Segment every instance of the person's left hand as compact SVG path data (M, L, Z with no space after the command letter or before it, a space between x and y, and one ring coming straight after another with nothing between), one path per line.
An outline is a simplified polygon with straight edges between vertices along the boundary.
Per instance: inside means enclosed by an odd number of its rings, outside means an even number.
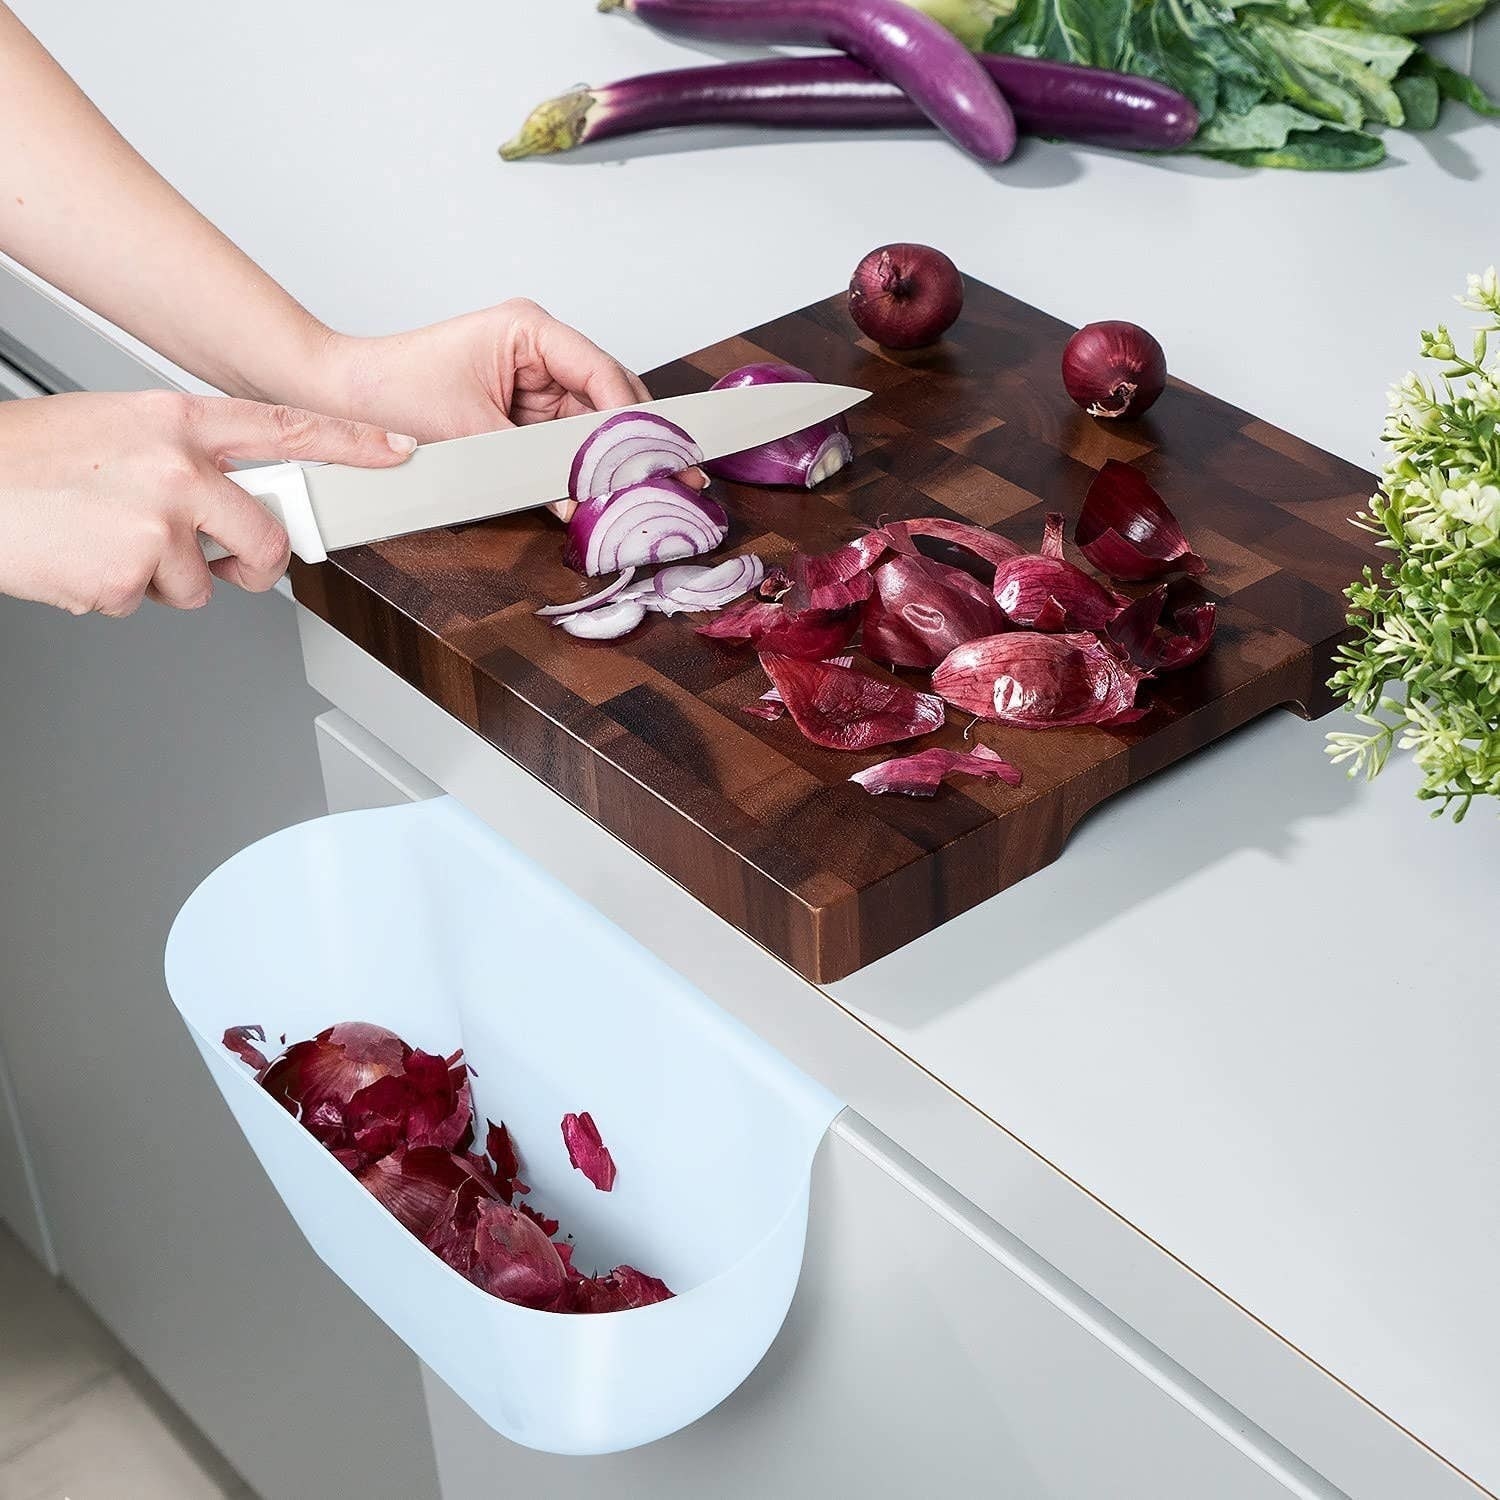
M518 299L411 332L370 339L330 335L317 369L309 374L314 388L298 396L319 411L379 424L428 442L634 404L652 399L640 379L576 330L551 317L534 302ZM573 505L566 501L557 509L565 518Z

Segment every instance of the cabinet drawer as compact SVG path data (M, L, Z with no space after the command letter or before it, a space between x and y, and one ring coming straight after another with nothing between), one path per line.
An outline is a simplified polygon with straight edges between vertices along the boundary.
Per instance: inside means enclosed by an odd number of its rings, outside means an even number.
M507 1490L570 1500L649 1496L654 1500L798 1500L818 1496L900 1500L941 1494L997 1496L1009 1500L1283 1500L1287 1496L1331 1498L1339 1493L1191 1382L1180 1387L1148 1350L1125 1351L996 1253L980 1218L943 1212L910 1188L907 1168L846 1113L823 1145L814 1174L812 1219L803 1277L787 1323L761 1366L735 1394L693 1427L643 1450L585 1462L558 1461L511 1446L489 1432L430 1375L428 1396L444 1500L489 1500L501 1475Z

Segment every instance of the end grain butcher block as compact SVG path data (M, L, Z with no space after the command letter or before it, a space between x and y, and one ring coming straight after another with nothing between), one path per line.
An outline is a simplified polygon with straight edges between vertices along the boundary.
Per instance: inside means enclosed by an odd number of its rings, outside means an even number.
M691 617L655 618L622 643L579 642L533 616L538 605L580 597L580 581L561 564L562 528L542 512L351 549L293 576L298 599L813 982L835 980L903 945L1054 860L1081 816L1100 802L1280 704L1317 716L1332 708L1324 683L1346 620L1341 590L1373 556L1347 521L1372 494L1371 476L1195 389L1174 382L1146 419L1107 427L1076 410L1060 387L1059 358L1071 328L970 279L964 316L939 346L911 355L886 355L858 335L840 295L662 368L646 378L656 397L702 389L740 363L774 358L804 366L823 380L867 387L875 397L850 415L857 462L814 493L719 486L734 522L729 546L766 557L829 549L882 520L937 515L983 524L1035 549L1049 508L1075 521L1092 474L1110 457L1137 464L1172 506L1210 570L1200 583L1220 603L1218 643L1205 660L1150 689L1150 714L1125 728L1024 731L981 725L974 734L1023 769L1023 787L965 779L945 786L933 801L870 796L847 778L893 752L847 755L811 746L788 718L771 724L742 712L767 686L754 656L698 637ZM935 743L960 747L968 717L955 710Z

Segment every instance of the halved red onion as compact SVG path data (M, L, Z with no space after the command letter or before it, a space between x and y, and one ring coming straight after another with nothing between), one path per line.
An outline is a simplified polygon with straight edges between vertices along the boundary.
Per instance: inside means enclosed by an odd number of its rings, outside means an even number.
M1023 554L998 565L992 589L997 606L1011 623L1047 632L1103 629L1129 602L1063 558L1063 516L1053 512L1048 517L1040 555Z
M569 603L546 606L535 611L537 616L556 619L599 608L628 589L635 575L636 568L627 566L618 578L601 590L580 600Z
M805 661L783 656L762 654L761 663L784 700L789 713L806 739L830 749L861 750L917 737L942 727L945 715L941 700L930 694L921 694L894 680L877 678L823 661Z
M720 609L758 586L765 574L764 564L758 556L746 555L715 565L676 565L662 569L653 580L654 599L646 602L648 607L668 615L680 612L702 612Z
M1093 566L1121 581L1145 581L1175 570L1201 575L1208 565L1192 551L1179 522L1146 478L1132 466L1113 459L1107 461L1089 487L1076 530L1078 547Z
M705 467L712 476L739 483L770 486L797 486L812 489L853 461L853 451L844 417L839 416L768 444L707 463ZM737 369L714 383L713 390L783 382L814 382L816 376L790 364L754 363Z
M600 607L561 619L557 623L563 630L579 639L603 641L620 639L635 629L644 621L647 611L645 604L639 599L616 600Z
M703 453L691 436L673 423L653 413L626 410L604 420L588 437L574 459L569 480L569 493L576 502L605 495L656 476L674 474L702 463Z
M933 797L947 776L961 775L1000 780L1013 787L1022 785L1022 773L987 746L977 745L974 750L962 753L936 748L885 761L854 774L849 779L874 795L897 794L921 797Z
M1167 586L1163 585L1136 601L1109 625L1109 636L1144 672L1157 673L1181 669L1199 660L1211 647L1216 625L1216 605L1212 602L1203 602L1178 609L1172 615L1170 625L1162 624L1168 595Z
M984 719L1029 728L1122 724L1142 716L1133 706L1139 685L1146 675L1090 633L1051 635L1017 631L966 644L951 654L933 673L933 687L945 700Z
M588 1112L566 1114L561 1123L561 1130L571 1164L585 1175L597 1190L605 1192L611 1191L616 1178L616 1166L608 1149L604 1144L597 1126Z
M967 573L915 554L894 556L879 564L871 574L875 591L864 607L862 644L865 654L875 661L909 668L932 668L961 643L1005 630L1005 618L984 586Z
M728 516L715 500L674 479L659 476L583 501L570 519L564 562L589 576L600 576L629 567L676 561L706 553L721 544L728 532Z

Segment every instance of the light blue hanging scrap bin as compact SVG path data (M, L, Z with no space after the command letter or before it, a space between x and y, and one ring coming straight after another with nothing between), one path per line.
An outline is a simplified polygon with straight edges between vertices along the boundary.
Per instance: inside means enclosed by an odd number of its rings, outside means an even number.
M399 807L331 816L282 831L241 852L207 878L184 905L167 940L166 973L170 992L232 1113L310 1245L341 1280L497 1432L525 1446L561 1454L602 1454L648 1443L692 1423L733 1392L761 1360L783 1322L801 1272L813 1155L840 1103L678 975L451 801L445 798ZM425 1248L265 1092L220 1040L227 1026L258 1024L295 1042L342 1020L377 1022L430 1053L466 1052L478 1114L510 1127L536 1204L576 1237L575 1263L587 1272L625 1262L664 1279L678 1296L655 1306L601 1315L557 1315L514 1306L480 1291ZM614 1191L603 1194L569 1164L559 1125L566 1112L591 1112L619 1169Z

